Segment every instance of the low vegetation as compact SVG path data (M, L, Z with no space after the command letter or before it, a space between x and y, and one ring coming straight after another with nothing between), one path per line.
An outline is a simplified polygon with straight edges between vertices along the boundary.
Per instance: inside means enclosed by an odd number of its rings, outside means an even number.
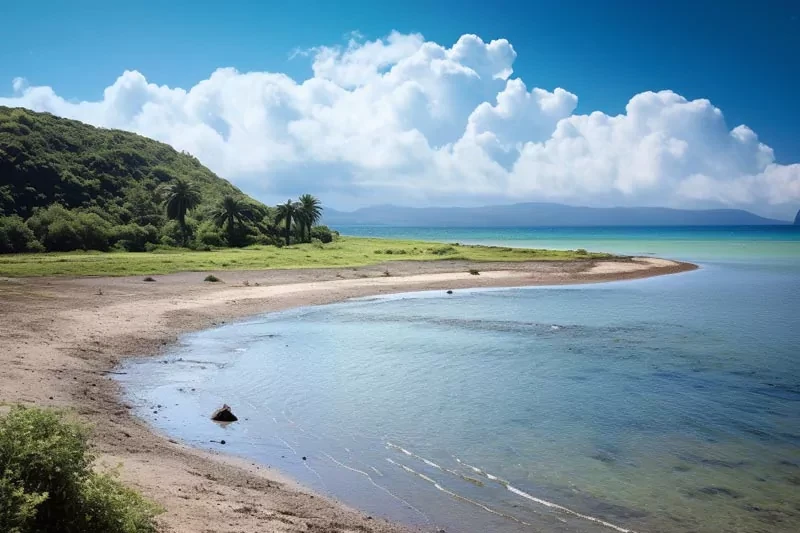
M448 245L419 241L389 241L382 239L347 237L341 237L328 243L293 244L287 247L257 245L244 248L198 251L170 248L157 249L150 253L102 252L85 252L18 254L0 256L0 275L15 277L25 276L134 275L153 275L187 271L255 270L284 268L353 267L384 263L388 261L448 260L495 261L565 261L611 258L610 254L568 251L525 249L501 247L458 245Z
M94 457L89 450L86 427L67 419L59 412L32 408L14 407L0 421L0 531L8 533L105 533L109 532L130 533L148 533L156 531L155 517L160 510L136 492L124 486L113 473L99 473L94 466Z

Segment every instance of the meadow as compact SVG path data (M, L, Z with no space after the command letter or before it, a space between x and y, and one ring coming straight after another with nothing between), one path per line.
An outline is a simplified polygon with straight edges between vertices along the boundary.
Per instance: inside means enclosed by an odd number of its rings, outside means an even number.
M466 260L479 262L506 261L564 261L606 259L615 257L609 254L588 252L584 250L550 250L436 243L408 240L390 240L370 238L342 237L326 245L318 242L292 245L287 247L267 246L256 246L198 251L175 248L158 249L150 252L97 252L31 253L0 255L0 275L10 277L41 276L116 276L162 274L182 272L340 267L358 267L396 261Z

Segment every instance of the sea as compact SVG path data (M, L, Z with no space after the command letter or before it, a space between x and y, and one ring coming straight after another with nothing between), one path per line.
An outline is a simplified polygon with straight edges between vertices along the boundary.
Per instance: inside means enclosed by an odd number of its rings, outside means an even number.
M695 262L699 270L655 278L587 285L421 292L377 297L263 315L184 336L164 356L129 360L120 378L138 413L160 432L193 446L227 452L279 470L311 488L374 516L446 532L800 532L800 227L585 228L444 228L342 227L342 234L489 245L587 250L662 257ZM232 406L240 421L225 426L209 422L209 414L223 402Z

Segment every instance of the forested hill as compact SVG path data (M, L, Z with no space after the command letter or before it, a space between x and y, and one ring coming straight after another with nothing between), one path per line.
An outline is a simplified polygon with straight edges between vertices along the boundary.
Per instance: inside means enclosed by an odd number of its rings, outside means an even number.
M159 185L178 177L194 183L201 194L199 211L216 204L226 195L245 198L244 194L228 182L218 177L191 155L179 152L168 145L129 132L98 128L76 121L18 108L0 107L0 216L18 215L25 220L32 215L34 209L57 203L69 209L98 207L116 223L127 223L152 207L154 217L164 211L156 205L156 190Z

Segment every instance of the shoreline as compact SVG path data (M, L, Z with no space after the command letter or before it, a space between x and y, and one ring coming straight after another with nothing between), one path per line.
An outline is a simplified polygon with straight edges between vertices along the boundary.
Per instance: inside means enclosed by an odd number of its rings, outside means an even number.
M113 373L123 357L157 355L182 334L258 314L303 306L328 304L358 297L431 290L593 283L637 279L695 270L697 265L647 257L622 260L517 263L454 261L398 261L370 267L213 272L224 283L204 283L205 271L156 276L156 282L144 282L141 277L81 278L0 278L0 315L6 327L0 338L0 407L15 403L72 409L94 427L93 441L101 465L121 466L122 479L167 510L160 520L164 531L187 532L327 531L402 532L422 530L371 518L326 496L315 495L267 465L259 465L243 459L187 447L156 433L146 422L134 416ZM472 268L480 270L479 276L468 273Z

